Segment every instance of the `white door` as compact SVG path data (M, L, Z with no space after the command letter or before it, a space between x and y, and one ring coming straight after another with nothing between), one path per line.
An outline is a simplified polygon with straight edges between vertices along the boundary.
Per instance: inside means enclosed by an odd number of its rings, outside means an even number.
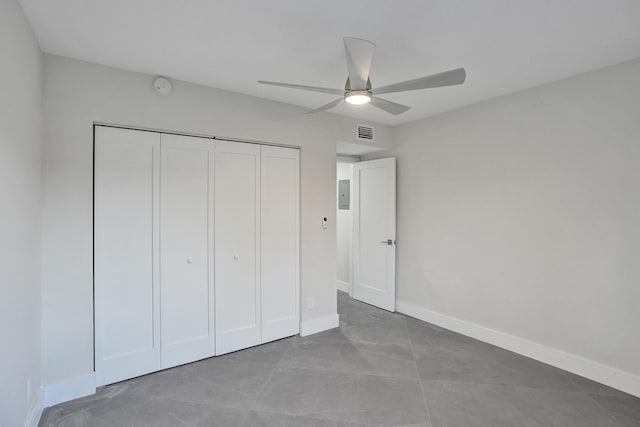
M211 139L161 134L161 252L161 309L162 369L214 356L214 258L213 254L214 234L213 214L214 204L214 143Z
M353 298L390 311L395 311L395 266L396 184L396 158L382 159L355 163L353 167L353 210L354 214L353 257Z
M221 141L215 141L215 313L216 335L216 354L222 354L256 345L261 343L261 305L259 268L260 264L260 145Z
M299 333L299 154L299 150L279 147L262 146L261 181L261 252L262 342L268 342Z
M159 193L160 171L160 135L156 133L101 127L96 127L95 132L94 222L95 352L96 384L100 386L155 371L161 369L159 279Z

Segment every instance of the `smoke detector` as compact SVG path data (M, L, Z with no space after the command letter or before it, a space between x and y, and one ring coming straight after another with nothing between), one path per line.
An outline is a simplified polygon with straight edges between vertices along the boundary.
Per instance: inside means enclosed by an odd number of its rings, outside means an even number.
M153 84L154 88L159 95L162 96L168 96L171 92L172 88L172 84L171 83L167 78L162 77L158 77L154 80Z

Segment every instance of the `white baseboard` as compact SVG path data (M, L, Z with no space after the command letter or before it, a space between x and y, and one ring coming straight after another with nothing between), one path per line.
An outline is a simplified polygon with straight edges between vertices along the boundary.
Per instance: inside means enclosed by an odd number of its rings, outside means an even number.
M640 376L572 354L515 336L440 313L403 301L396 301L396 311L415 318L491 344L590 379L633 395L640 397Z
M300 329L300 335L304 337L310 335L338 327L339 325L339 317L337 313L331 315L303 322Z
M36 396L32 401L30 406L24 423L24 427L37 427L41 417L44 408L43 399L43 389L44 388L40 387L37 392Z
M337 280L337 289L341 291L343 291L351 295L351 288L352 288L350 283L341 280Z
M44 386L44 408L75 399L93 394L96 392L95 374L91 373L80 377L74 378L50 385Z

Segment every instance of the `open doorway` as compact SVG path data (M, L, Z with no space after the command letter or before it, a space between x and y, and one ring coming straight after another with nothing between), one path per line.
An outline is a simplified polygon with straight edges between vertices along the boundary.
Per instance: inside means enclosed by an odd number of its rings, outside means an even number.
M342 157L338 157L336 169L337 203L336 225L337 241L337 289L346 292L355 299L389 311L395 310L396 203L396 165L395 158L388 158L366 161Z
M336 225L337 241L337 289L346 292L350 295L352 294L352 251L353 229L353 213L351 196L352 194L352 185L353 163L357 162L358 158L344 157L339 157L336 165L337 205Z

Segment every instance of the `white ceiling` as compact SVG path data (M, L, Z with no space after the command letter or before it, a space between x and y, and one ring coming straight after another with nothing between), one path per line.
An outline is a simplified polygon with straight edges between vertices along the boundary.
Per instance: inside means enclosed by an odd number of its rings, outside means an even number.
M106 0L20 0L44 52L51 53L145 73L166 75L173 78L312 108L334 100L335 96L260 85L256 81L260 79L342 88L347 77L341 37L354 36L370 40L377 44L371 76L374 87L463 66L467 69L467 82L461 86L394 94L385 97L413 107L409 112L396 117L367 106L341 106L333 112L385 124L397 125L496 96L631 59L640 57L640 0L347 0Z

